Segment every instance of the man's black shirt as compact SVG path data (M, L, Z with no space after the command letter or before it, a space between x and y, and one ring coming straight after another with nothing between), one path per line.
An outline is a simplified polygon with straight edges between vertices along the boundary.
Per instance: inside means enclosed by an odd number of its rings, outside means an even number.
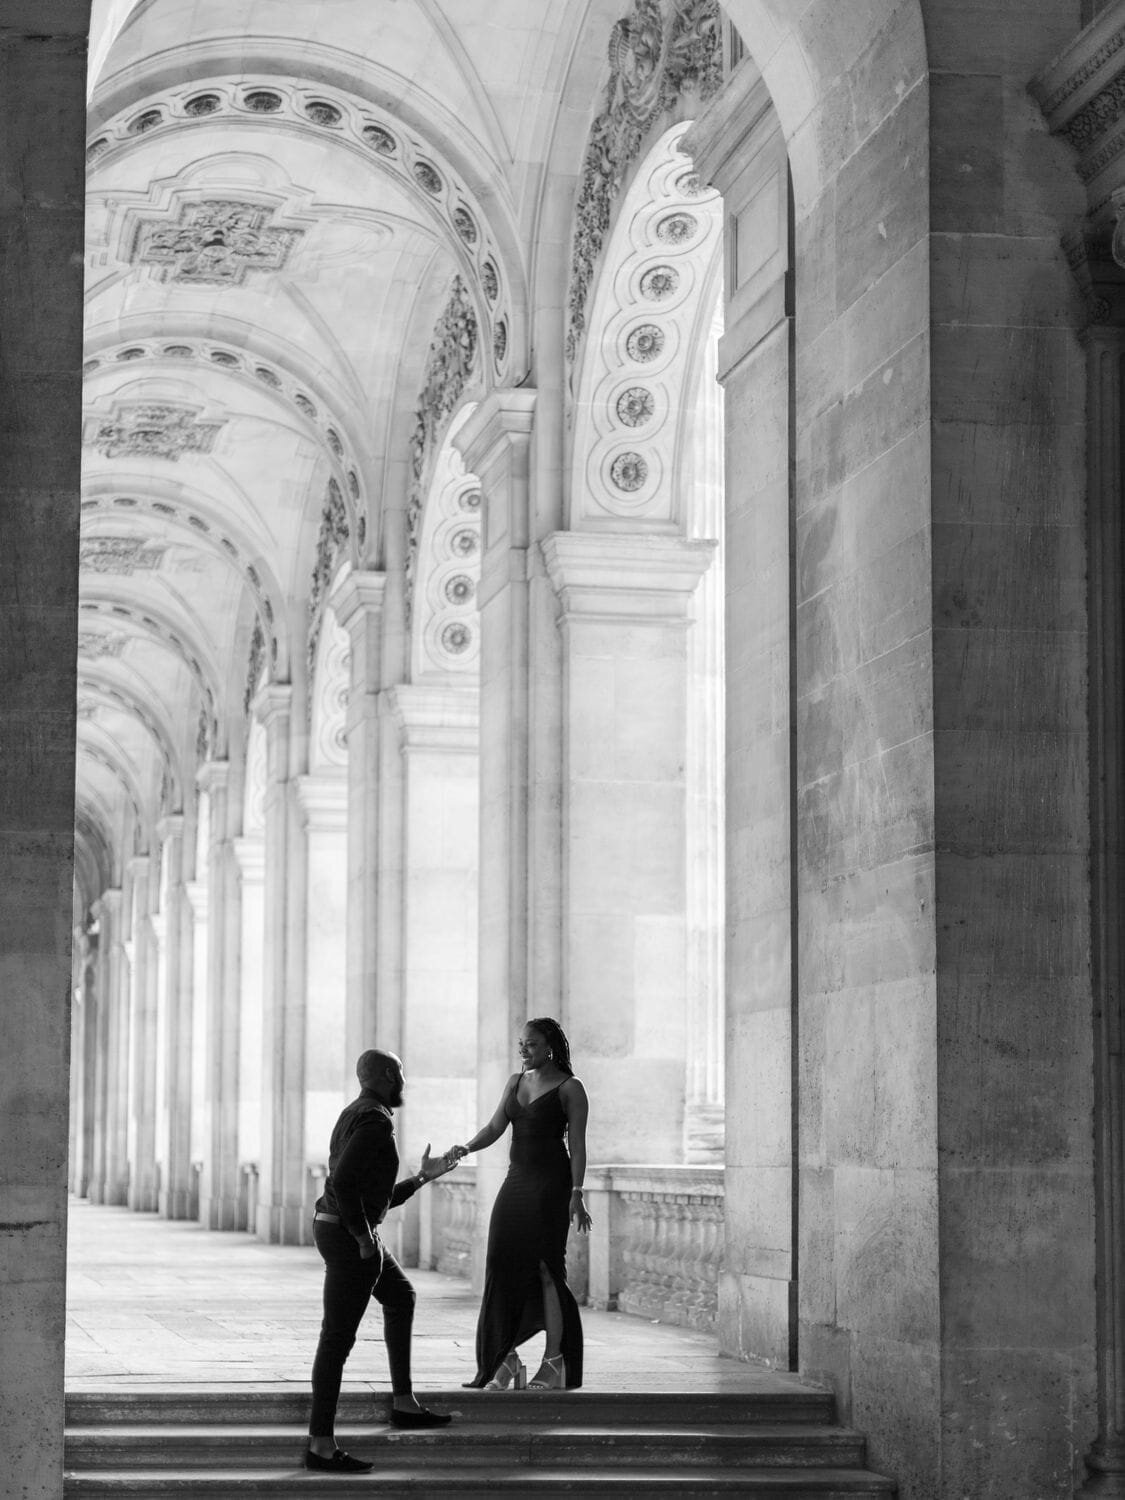
M323 1195L316 1203L317 1210L338 1214L344 1226L358 1239L368 1239L390 1208L399 1206L413 1195L419 1186L413 1177L396 1183L399 1160L391 1111L370 1091L366 1089L341 1112L330 1141L328 1174Z

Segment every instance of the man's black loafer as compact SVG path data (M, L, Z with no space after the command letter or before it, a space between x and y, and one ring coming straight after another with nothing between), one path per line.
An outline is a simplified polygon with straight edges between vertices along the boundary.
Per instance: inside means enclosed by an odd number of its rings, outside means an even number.
M304 1462L307 1469L324 1472L339 1473L368 1473L375 1467L373 1463L357 1459L337 1447L331 1458L324 1458L310 1450L306 1450Z
M422 1407L417 1411L403 1411L391 1408L391 1425L402 1428L426 1428L435 1427L447 1424L451 1421L451 1414L439 1414Z

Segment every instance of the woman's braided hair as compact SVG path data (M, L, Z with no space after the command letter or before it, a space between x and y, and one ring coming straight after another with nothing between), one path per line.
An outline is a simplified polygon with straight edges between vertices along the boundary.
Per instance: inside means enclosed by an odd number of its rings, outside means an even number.
M528 1019L526 1026L539 1032L553 1053L553 1062L563 1071L573 1077L573 1070L570 1059L570 1048L568 1040L559 1023L551 1017Z

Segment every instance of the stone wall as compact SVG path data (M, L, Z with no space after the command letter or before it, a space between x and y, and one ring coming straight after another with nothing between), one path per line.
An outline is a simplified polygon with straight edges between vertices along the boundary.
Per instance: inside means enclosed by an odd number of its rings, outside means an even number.
M0 1112L5 1122L4 1170L0 1194L0 1429L4 1434L4 1489L22 1500L54 1500L61 1493L71 909L75 750L75 689L82 284L85 48L89 5L78 1L44 7L6 1L0 7L0 221L0 598L0 739L4 769L0 814L0 992L3 996L3 1045L0 1049Z

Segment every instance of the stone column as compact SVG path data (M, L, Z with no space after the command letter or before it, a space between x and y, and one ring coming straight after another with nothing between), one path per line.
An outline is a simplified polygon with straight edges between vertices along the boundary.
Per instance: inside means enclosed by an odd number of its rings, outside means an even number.
M127 943L127 916L131 903L127 880L119 892L112 927L112 945L110 954L108 1004L107 1125L106 1177L104 1203L116 1206L126 1205L128 1195L129 1167L128 1113L129 1099L130 1017L130 961Z
M190 1111L187 1146L188 1158L188 1218L198 1218L200 1210L200 1177L205 1148L205 1132L208 1120L207 1091L208 1086L207 1067L209 949L210 907L208 880L204 869L204 878L184 883L185 904L189 919L186 940L190 948L191 981L190 1078Z
M514 1039L528 1014L529 912L528 861L529 735L529 547L530 543L529 448L536 392L526 389L490 393L453 439L469 471L477 475L482 487L484 541L479 592L481 629L480 686L480 868L484 873L479 899L479 1019L477 1043L478 1117L488 1119L515 1064ZM483 1276L483 1246L491 1204L503 1175L504 1163L488 1152L478 1162L478 1226L474 1257L474 1281Z
M307 902L304 989L305 1016L303 1137L308 1150L301 1155L326 1161L330 1135L341 1108L354 1093L354 1056L347 1053L346 1004L349 782L341 767L339 774L305 775L296 780L297 799L304 826Z
M93 958L89 939L79 924L72 931L71 1034L69 1177L69 1192L77 1197L87 1196L91 1147L88 1115L92 1104L92 1069L93 1041L96 1024L93 987L91 980Z
M116 964L112 958L117 940L116 930L120 915L121 893L117 888L104 891L91 910L98 923L98 946L96 976L98 1006L93 1083L94 1107L93 1134L93 1156L89 1194L91 1203L111 1202L109 1195L111 1140L111 1105L114 1071L112 1050L114 1034L112 1018Z
M199 1211L200 1222L212 1230L237 1228L239 1196L238 1097L239 997L237 974L240 928L239 889L234 873L229 831L228 785L230 768L228 761L206 761L196 779L209 800L208 911L205 1117Z
M253 705L267 733L267 775L265 799L264 986L261 1159L257 1233L270 1243L300 1243L302 1237L305 1163L305 1089L304 1050L306 1041L304 940L306 920L306 875L303 840L290 784L290 731L293 688L273 683L261 691Z
M338 621L350 636L350 683L347 712L348 790L347 870L348 874L347 951L347 990L344 1050L352 1065L361 1052L373 1044L377 1033L377 976L376 947L378 887L377 867L380 747L379 693L382 669L383 612L386 578L382 573L351 572L330 600Z
M735 76L686 138L702 177L723 192L725 224L725 330L718 349L718 374L724 389L725 418L726 740L726 1028L725 1256L720 1286L719 1342L728 1352L757 1355L787 1366L796 1357L794 1156L792 1072L796 1038L795 903L792 877L795 818L792 754L792 502L790 490L792 327L785 298L789 265L788 172L784 140L764 86L751 66Z
M714 543L667 537L596 533L556 533L542 543L548 574L559 598L564 670L564 1013L591 1097L600 1102L591 1114L589 1145L592 1161L679 1162L683 1140L686 948L686 640L693 592L712 559Z
M79 501L86 32L90 5L83 0L44 6L5 0L0 5L0 142L4 185L0 213L0 509L4 524L0 558L0 731L4 769L0 816L0 985L4 1010L0 1071L0 1108L6 1146L0 1207L5 1254L0 1294L0 1430L4 1436L4 1484L20 1500L54 1500L62 1491L70 919L73 884L78 511Z
M477 1035L479 783L479 706L476 688L447 683L429 685L400 685L386 693L401 747L403 800L403 867L402 1050L411 1083L399 1130L401 1154L413 1166L429 1140L436 1152L471 1135L478 1125L474 1051L465 1042ZM416 1262L420 1201L411 1200L415 1212L403 1214L406 1230L402 1247L411 1264Z
M239 1109L238 1137L240 1165L260 1164L262 1121L262 1086L264 999L265 866L266 856L265 839L259 836L244 836L233 840L232 847L241 895L240 984ZM256 1230L256 1224L247 1224L247 1228Z
M1088 332L1088 510L1090 533L1090 615L1092 906L1092 941L1095 1012L1095 1185L1097 1220L1097 1312L1098 1434L1085 1459L1089 1475L1081 1495L1125 1496L1125 1107L1125 1015L1125 949L1120 926L1125 894L1125 614L1125 546L1122 529L1122 435L1125 328L1094 327Z
M156 828L163 847L164 895L164 1046L165 1114L163 1147L164 1169L160 1189L160 1211L166 1218L179 1219L190 1217L191 1175L191 1107L193 973L190 907L184 886L184 817L177 813L163 818Z
M135 1211L154 1212L157 1206L156 1150L156 1112L157 1034L153 936L150 924L151 908L151 861L147 855L133 857L128 866L132 889L131 911L130 1042L129 1113L130 1166L127 1205Z

